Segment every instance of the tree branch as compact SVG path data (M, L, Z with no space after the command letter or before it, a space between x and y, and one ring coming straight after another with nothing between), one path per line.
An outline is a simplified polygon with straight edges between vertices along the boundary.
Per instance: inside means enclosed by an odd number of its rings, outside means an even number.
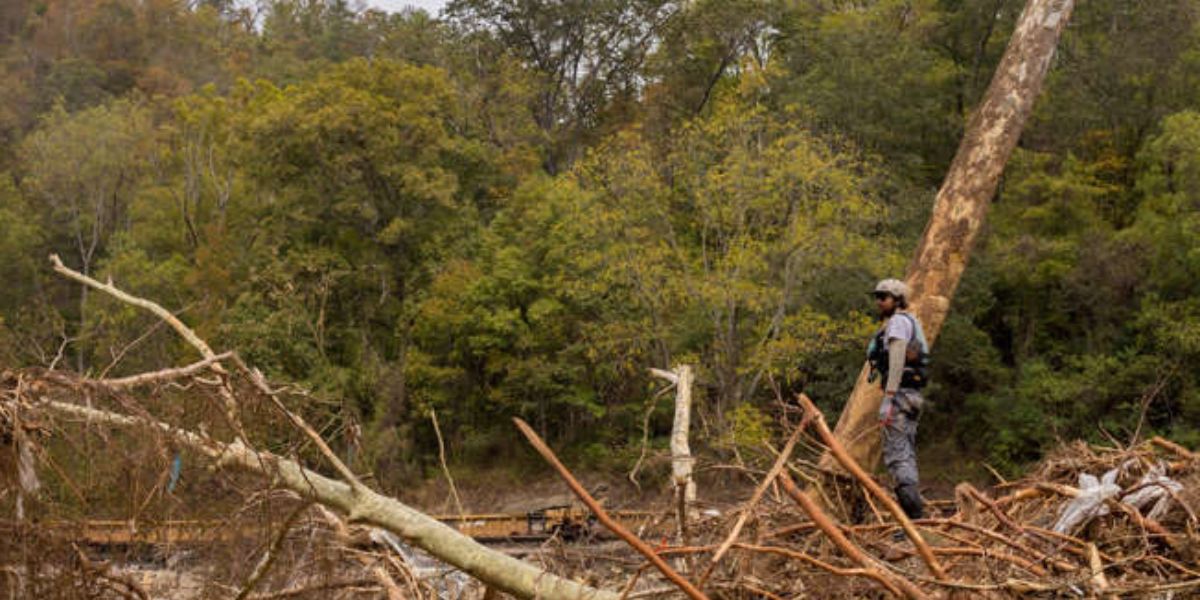
M571 474L569 470L560 462L553 452L527 423L514 416L513 421L535 449L558 473L564 480L568 486L593 513L602 524L644 556L668 579L693 600L707 600L707 596L668 565L655 551L613 519L607 513Z
M948 577L923 538L895 500L854 461L829 430L820 411L805 394L801 393L797 398L807 413L812 415L816 425L817 431L829 450L830 454L868 490L871 494L875 496L885 505L913 542L925 563L939 581L949 581Z
M785 491L812 520L815 525L844 553L862 568L862 575L872 578L895 595L903 595L914 600L928 598L926 594L910 582L876 567L874 560L847 538L816 502L800 491L790 476L785 472L779 475L779 479Z
M193 375L221 361L228 359L233 356L233 352L225 352L182 367L163 369L158 371L143 373L122 378L85 380L86 384L113 390L120 390L158 382L178 379Z
M220 467L236 468L267 477L311 500L349 515L350 519L381 527L487 584L522 598L537 598L547 600L617 600L618 594L593 588L549 573L522 561L486 547L448 526L394 499L365 488L357 494L346 482L334 480L305 468L298 463L271 453L250 448L239 439L231 443L219 442L198 434L154 419L130 416L41 397L34 407L69 417L125 429L150 429L196 451Z

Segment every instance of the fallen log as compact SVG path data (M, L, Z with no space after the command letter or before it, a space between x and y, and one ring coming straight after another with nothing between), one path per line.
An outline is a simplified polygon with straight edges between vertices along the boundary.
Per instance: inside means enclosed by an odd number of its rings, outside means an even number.
M257 372L240 364L257 388L269 397L291 422L313 441L345 481L328 478L289 459L251 447L239 425L237 401L231 386L223 380L220 391L232 424L238 433L234 441L227 443L147 417L127 415L51 399L43 395L35 398L34 407L100 424L129 429L150 429L205 456L218 467L231 467L255 473L273 480L306 498L347 514L350 521L370 524L386 529L488 585L520 597L553 600L617 600L618 594L593 588L561 577L482 545L445 524L392 498L379 493L362 484L334 454L315 431L283 406ZM69 278L106 293L123 302L146 309L163 319L207 359L217 357L208 344L172 314L154 302L128 294L110 283L102 283L66 267L53 255L54 270ZM221 376L229 374L219 361L206 365Z
M349 521L377 526L392 532L418 547L489 585L520 597L571 600L617 600L618 594L593 588L563 578L484 546L444 524L394 499L366 488L355 489L347 483L329 478L308 469L291 460L247 447L240 439L230 443L219 442L206 436L151 419L130 416L42 397L34 404L35 408L83 420L89 423L128 429L149 429L204 456L219 468L233 468L257 474L272 480L308 499L346 514Z

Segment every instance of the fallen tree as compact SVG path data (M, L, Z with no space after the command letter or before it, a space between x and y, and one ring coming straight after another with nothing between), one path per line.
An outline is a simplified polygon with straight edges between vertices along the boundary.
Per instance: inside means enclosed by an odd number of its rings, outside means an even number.
M259 372L246 366L234 353L216 354L195 332L156 303L129 294L108 283L102 283L66 267L55 256L50 258L58 273L129 304L142 307L161 317L204 357L195 364L113 380L97 380L62 372L49 372L44 379L57 384L60 394L65 391L89 400L85 390L121 390L134 386L195 376L205 370L219 377L218 387L234 439L224 442L203 431L194 431L162 421L147 414L125 414L52 397L46 386L23 387L10 401L12 410L42 412L122 429L149 431L208 459L214 467L237 469L254 473L307 499L338 511L352 523L368 524L383 528L490 586L522 598L540 598L550 600L615 600L619 595L572 581L482 545L445 524L363 484L303 419L284 406ZM298 428L340 475L340 479L330 478L289 458L255 448L242 427L240 407L228 362Z

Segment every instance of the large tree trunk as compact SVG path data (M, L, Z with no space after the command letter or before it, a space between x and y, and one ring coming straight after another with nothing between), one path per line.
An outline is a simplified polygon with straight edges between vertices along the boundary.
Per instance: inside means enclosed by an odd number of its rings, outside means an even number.
M912 291L912 309L921 321L930 345L936 339L944 322L976 237L981 228L1002 171L1020 135L1042 85L1060 35L1074 7L1074 0L1028 0L1005 53L982 102L970 120L963 139L936 199L931 217L907 272L906 280ZM882 395L878 384L867 383L868 367L864 367L835 429L836 437L858 463L869 469L878 465L881 437L876 433L878 408ZM836 462L826 453L821 462L823 467L836 468Z

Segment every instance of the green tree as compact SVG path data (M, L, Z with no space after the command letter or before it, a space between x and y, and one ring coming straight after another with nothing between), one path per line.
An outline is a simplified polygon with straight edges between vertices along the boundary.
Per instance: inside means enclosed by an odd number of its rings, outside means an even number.
M65 262L91 275L115 233L129 226L129 204L144 175L154 151L155 133L147 111L133 101L118 101L70 115L60 106L43 117L39 127L22 144L23 187L38 206L54 250L62 254ZM80 286L78 306L72 311L77 321L76 338L85 335L87 289ZM84 350L77 350L76 366L82 373L86 366Z
M760 0L740 0L736 1L707 1L686 3L661 29L659 46L649 58L645 69L650 80L646 90L647 129L653 131L657 128L670 129L699 114L724 85L736 80L745 63L760 71L767 68L779 37L777 26L782 20L784 3Z
M39 309L43 308L44 299L39 297L41 258L45 246L42 231L37 220L28 218L32 211L28 203L14 186L10 177L4 177L0 182L0 280L5 282L0 294L0 356L9 364L14 365L35 362L46 364L52 359L54 350L46 346L56 342L49 340L54 331L45 331L46 322L38 317L46 316Z
M773 115L739 93L720 93L710 116L694 119L684 128L669 155L658 157L637 129L612 136L568 174L551 181L523 186L490 224L476 253L440 273L421 305L410 393L438 406L439 414L467 422L477 431L513 412L531 418L556 439L620 443L639 417L647 383L646 369L684 359L699 362L716 412L771 397L771 381L779 394L812 383L824 362L853 339L855 348L869 325L854 302L818 291L839 287L838 280L868 280L879 261L894 266L899 257L875 236L887 209L867 188L874 168L854 154L812 134L789 115ZM593 423L612 423L614 433L603 437ZM455 398L469 413L454 413Z
M939 182L954 152L963 127L963 107L960 100L963 67L934 44L946 18L935 0L885 0L860 7L838 3L806 2L796 3L784 23L780 52L786 67L777 83L784 98L811 108L822 122L852 137L864 149L884 155L896 172L924 185Z

